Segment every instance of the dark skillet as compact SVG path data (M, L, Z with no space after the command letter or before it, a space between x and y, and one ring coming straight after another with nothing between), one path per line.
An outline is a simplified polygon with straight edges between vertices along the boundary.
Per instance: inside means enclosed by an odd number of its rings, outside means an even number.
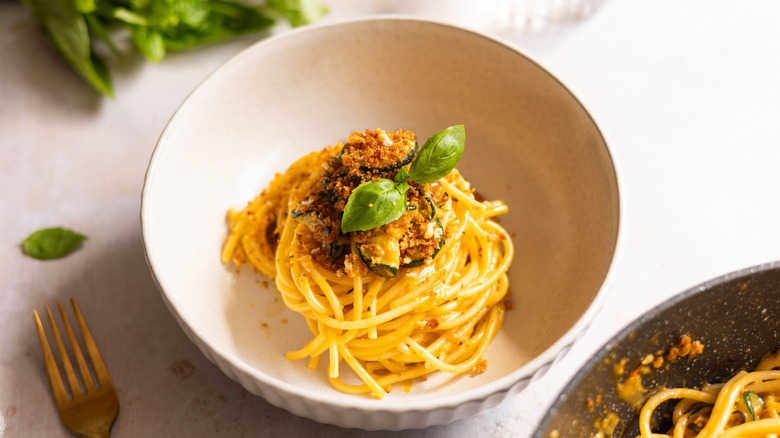
M620 421L611 437L635 437L639 435L637 423L638 411L616 395L616 382L624 380L629 372L640 364L644 357L673 346L680 335L687 334L704 344L704 351L689 362L684 358L671 362L642 376L642 384L650 391L664 387L698 387L703 383L723 382L741 369L751 370L763 356L780 349L780 262L773 262L724 275L688 290L661 304L633 322L605 345L580 369L551 406L536 432L533 438L548 438L556 429L561 437L591 437L595 431L594 423L607 417L607 413L613 413ZM652 422L662 428L667 425L673 404L669 402L657 408ZM626 358L625 373L617 377L613 365ZM595 403L588 407L589 399Z

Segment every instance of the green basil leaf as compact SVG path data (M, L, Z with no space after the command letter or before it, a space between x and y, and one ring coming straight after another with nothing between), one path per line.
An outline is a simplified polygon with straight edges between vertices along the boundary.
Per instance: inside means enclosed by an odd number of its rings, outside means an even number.
M132 39L138 51L150 61L156 63L163 59L165 55L165 45L162 34L155 28L139 26L134 26L131 28L132 32Z
M409 173L405 168L401 167L394 178L395 182L400 183L402 183L409 179Z
M87 237L81 234L71 230L59 227L40 229L34 232L24 240L22 244L24 253L36 259L45 260L60 258L74 251Z
M197 28L205 23L210 13L217 1L189 0L176 0L169 3L172 7L172 13L176 18L169 23L178 26L183 26L187 28ZM162 2L156 1L152 4L156 5Z
M114 19L115 19L127 24L142 26L149 26L149 22L146 17L134 11L121 7L114 7L102 12ZM102 10L102 4L101 2L101 12Z
M324 17L328 12L328 8L316 0L268 0L268 6L281 15L294 27L300 26L314 22Z
M93 12L96 10L96 5L95 0L74 0L73 2L76 9L79 13L85 14Z
M268 29L274 24L274 20L265 15L260 8L255 8L228 1L213 0L205 4L209 6L209 13L197 27L180 26L175 28L167 28L162 32L166 48L172 50L182 50L209 43L225 40L233 37Z
M365 182L352 191L345 208L341 223L341 232L360 231L369 230L391 222L399 218L406 211L406 191L410 186L404 183L398 184L385 178L380 180Z
M420 184L431 183L449 174L460 159L465 147L465 127L461 125L455 125L438 132L428 139L419 151L410 167L408 179Z
M106 65L101 58L94 55L91 56L92 68L96 75L100 77L104 84L107 84L108 88L107 91L101 91L107 95L113 97L113 92L111 88L111 84L110 73Z
M115 56L121 56L121 53L110 38L104 25L95 13L84 14L89 31L103 41Z
M56 48L70 65L94 88L104 94L111 96L113 92L110 78L108 71L99 59L92 52L89 34L85 18L78 11L72 0L22 0L30 9L47 36Z

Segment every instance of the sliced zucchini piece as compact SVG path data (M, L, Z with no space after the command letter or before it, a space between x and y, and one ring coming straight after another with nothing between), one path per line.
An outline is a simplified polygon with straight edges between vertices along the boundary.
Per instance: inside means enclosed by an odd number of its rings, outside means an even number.
M366 265L370 271L379 276L386 278L393 278L397 276L398 272L398 266L394 266L386 265L379 263L374 263L363 251L359 251L361 258Z
M341 237L340 233L333 242L329 243L325 242L326 238L330 235L332 231L325 223L315 210L311 210L301 213L301 202L291 211L291 217L303 221L314 235L315 234L318 240L324 242L324 247L328 252L328 254L331 258L336 259L342 256L345 250L345 245L339 243Z
M436 212L436 207L433 202L429 197L425 196L423 196L427 204L428 210L428 218L426 219L432 220L432 219L437 217Z
M331 258L336 259L342 256L345 250L345 245L338 243L338 238L332 243L327 243L326 246L328 249L328 253Z
M423 219L427 220L431 220L435 214L436 208L432 202L428 197L425 196L421 197L415 197L411 199L408 199L408 203L406 208L407 212L412 212L409 214L416 214L421 215Z
M424 196L424 205L421 205L418 214L422 215L432 223L434 227L440 230L439 235L438 246L430 256L431 259L435 258L438 253L446 242L444 238L444 230L443 225L436 212L436 207L430 197ZM418 253L406 256L412 259L410 262L404 263L400 267L417 267L423 265L428 257L426 257L422 254Z
M762 398L756 393L752 391L747 391L743 393L743 401L746 406L747 410L746 414L750 414L749 415L748 421L757 421L757 414L763 410L764 406L764 402ZM737 406L744 412L746 411L741 408L741 404L738 400Z
M439 208L443 207L449 199L450 197L448 193L446 192L444 192L444 197L443 195L436 206Z
M418 267L423 265L428 258L434 259L437 255L446 242L444 238L444 231L443 226L438 216L434 215L434 219L433 220L434 226L441 230L439 239L438 240L438 246L430 256L431 257L425 257L421 254L415 255L414 254L410 255L411 261L407 263L403 263L400 267Z
M332 180L328 177L324 177L322 178L322 182L321 184L324 191L328 196L328 197L331 201L335 201L338 198L335 192L331 187L332 183Z
M397 276L400 265L400 253L399 240L396 233L385 231L382 229L376 229L368 242L358 246L358 248L361 258L367 266L369 270L377 275L387 278L392 278Z
M439 238L438 243L438 248L436 248L431 256L431 259L434 259L446 243L446 239L444 237L444 229L443 225L438 217L439 216L434 216L434 219L437 224L437 225L442 231Z
M312 215L316 216L316 212L313 210L305 211L301 211L303 206L303 200L296 205L296 206L290 213L292 218L297 218L295 219L301 218L299 217L309 214L314 214Z

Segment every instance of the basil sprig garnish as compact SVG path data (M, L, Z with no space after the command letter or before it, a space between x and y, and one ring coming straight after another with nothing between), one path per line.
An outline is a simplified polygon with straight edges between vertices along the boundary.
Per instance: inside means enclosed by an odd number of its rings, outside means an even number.
M398 183L385 179L366 182L357 187L350 196L346 206L341 226L343 232L358 230L369 230L398 219L406 210L406 191L410 186L405 183Z
M465 126L455 125L438 132L429 138L419 150L408 171L401 167L393 180L385 179L365 182L352 191L344 210L341 223L342 232L371 230L398 219L407 209L406 192L410 186L405 181L412 181L418 184L426 184L436 181L450 173L462 156L465 145Z
M36 259L45 260L61 258L75 250L87 237L75 231L59 227L40 229L32 233L22 242L22 246L24 253Z

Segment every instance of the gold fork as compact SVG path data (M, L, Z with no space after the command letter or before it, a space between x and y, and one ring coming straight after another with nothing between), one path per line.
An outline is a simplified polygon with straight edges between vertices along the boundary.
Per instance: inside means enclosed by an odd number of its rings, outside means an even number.
M119 401L108 371L91 334L75 301L70 299L98 381L94 381L75 336L62 304L58 303L60 311L80 373L83 384L83 391L70 360L67 351L48 305L46 310L58 348L60 357L70 388L70 397L64 385L62 377L46 336L38 312L33 310L44 358L50 381L61 417L66 426L77 435L89 438L109 437L111 427L118 413Z

